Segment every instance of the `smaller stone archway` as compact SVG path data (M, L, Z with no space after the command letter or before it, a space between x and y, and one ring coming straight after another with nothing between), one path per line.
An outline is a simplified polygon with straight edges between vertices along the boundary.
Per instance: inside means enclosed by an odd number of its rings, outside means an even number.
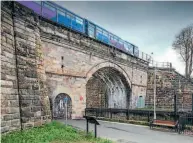
M56 119L65 119L66 117L66 115L68 119L71 119L72 111L72 102L71 98L68 94L62 93L61 93L57 95L54 100L53 105L53 118ZM66 113L66 104L64 100L66 98L68 98L67 103L67 115Z

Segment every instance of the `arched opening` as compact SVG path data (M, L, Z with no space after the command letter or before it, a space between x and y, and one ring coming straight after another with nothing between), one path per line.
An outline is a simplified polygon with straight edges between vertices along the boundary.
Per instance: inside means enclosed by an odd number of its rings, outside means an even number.
M56 119L65 119L67 115L68 120L69 119L71 119L72 109L72 101L69 95L68 95L64 93L59 93L61 94L58 94L54 100L53 111L53 118ZM66 113L66 109L67 107L67 111Z
M130 92L131 90L129 85L126 79L122 73L116 69L112 67L103 67L95 72L88 81L86 85L86 107L89 108L112 108L123 109L127 109L129 108L130 96Z

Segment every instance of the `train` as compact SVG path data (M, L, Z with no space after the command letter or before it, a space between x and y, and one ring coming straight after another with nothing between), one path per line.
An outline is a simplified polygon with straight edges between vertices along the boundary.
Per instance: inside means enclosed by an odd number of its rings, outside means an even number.
M17 2L26 7L27 7L32 10L37 14L45 18L53 21L64 26L77 32L85 35L91 38L99 41L115 48L120 50L125 53L136 57L139 57L139 48L133 44L124 40L112 33L108 31L96 24L68 10L53 2L49 1L19 1L17 0Z

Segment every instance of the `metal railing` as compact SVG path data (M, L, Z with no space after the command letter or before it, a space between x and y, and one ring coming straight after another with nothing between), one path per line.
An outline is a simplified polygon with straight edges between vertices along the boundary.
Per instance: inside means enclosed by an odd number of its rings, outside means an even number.
M153 110L144 110L128 109L124 109L106 108L86 108L85 111L85 115L93 116L98 117L100 117L118 120L132 120L139 121L150 122L153 118ZM156 111L156 114L158 119L167 120L175 120L177 115L172 111Z
M186 114L179 117L179 128L178 132L181 133L189 135L193 135L193 114Z
M141 51L139 51L139 56L137 57L148 62L151 62L149 61L153 58L151 56Z
M172 68L172 63L168 62L158 62L151 60L150 59L149 66L151 67L164 68Z

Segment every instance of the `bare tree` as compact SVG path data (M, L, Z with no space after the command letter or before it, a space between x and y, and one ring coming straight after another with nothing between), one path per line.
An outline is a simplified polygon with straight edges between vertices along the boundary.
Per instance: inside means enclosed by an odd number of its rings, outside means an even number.
M173 42L173 46L174 50L175 50L179 53L185 64L185 77L189 79L190 79L191 75L193 71L193 24L192 24L181 30L179 34L175 37L175 41Z

